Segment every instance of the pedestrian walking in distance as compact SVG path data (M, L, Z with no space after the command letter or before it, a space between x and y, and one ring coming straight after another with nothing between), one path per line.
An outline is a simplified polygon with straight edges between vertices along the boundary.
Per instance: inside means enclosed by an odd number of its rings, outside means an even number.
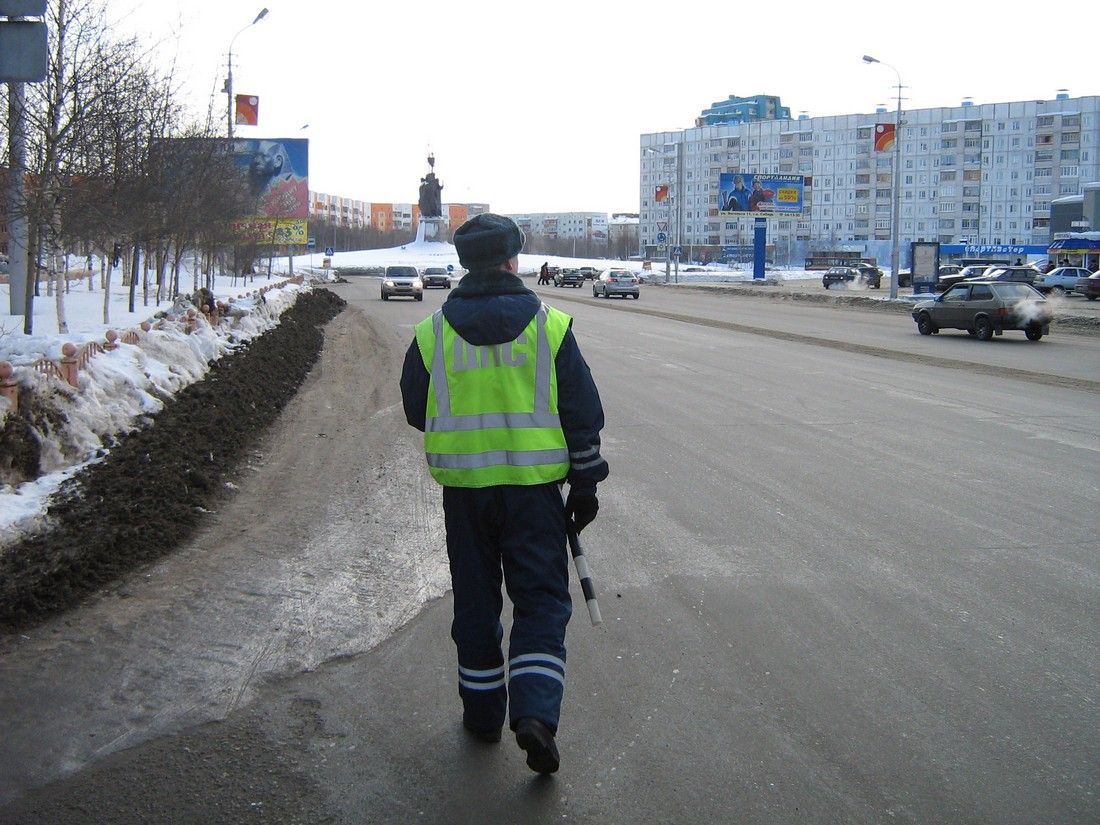
M597 388L572 332L572 317L543 303L517 276L523 231L508 217L485 212L467 221L453 235L460 263L468 270L439 310L418 324L404 362L400 385L407 422L423 432L429 473L441 485L454 604L452 636L457 648L459 693L465 730L482 742L499 742L506 719L531 769L546 775L560 767L556 740L566 675L565 635L572 608L568 584L567 530L580 531L598 515L597 484L607 477L608 467L599 450L604 415ZM506 660L502 650L502 583L514 607ZM570 491L564 504L560 488L567 483Z

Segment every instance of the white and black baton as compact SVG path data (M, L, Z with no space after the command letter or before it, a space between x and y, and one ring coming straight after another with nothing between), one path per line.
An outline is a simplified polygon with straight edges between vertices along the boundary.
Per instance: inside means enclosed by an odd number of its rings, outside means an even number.
M595 591L594 583L577 533L570 529L567 533L568 541L584 597L586 601L592 625L596 626L602 623L602 618Z

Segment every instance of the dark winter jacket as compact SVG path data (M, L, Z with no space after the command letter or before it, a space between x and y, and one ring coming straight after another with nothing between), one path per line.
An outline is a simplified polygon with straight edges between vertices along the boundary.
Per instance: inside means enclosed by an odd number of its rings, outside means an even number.
M444 317L464 340L476 346L499 344L515 340L542 306L541 298L525 286L517 276L501 270L471 271L462 278L442 306ZM571 457L571 468L566 478L574 491L594 491L596 484L608 476L608 466L600 454L600 431L605 423L600 397L571 329L566 334L555 360L558 394L558 413ZM400 385L408 424L424 431L429 385L429 375L415 338L406 353Z

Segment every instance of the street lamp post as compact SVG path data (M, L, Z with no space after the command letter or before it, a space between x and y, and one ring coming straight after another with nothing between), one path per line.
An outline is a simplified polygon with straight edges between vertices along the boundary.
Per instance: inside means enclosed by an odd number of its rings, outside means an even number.
M902 83L900 73L894 66L885 63L869 55L863 55L862 60L866 63L878 63L894 70L897 77L897 102L894 139L894 166L892 200L891 243L891 279L890 296L893 300L897 298L900 260L899 261L900 203L901 171L900 163L901 135L900 131L901 119Z
M260 21L268 14L268 10L265 6L258 14L252 22L244 27L235 34L230 43L228 54L228 69L225 87L227 98L227 133L230 140L234 138L234 112L233 79L232 71L233 67L233 46L237 37L246 30Z

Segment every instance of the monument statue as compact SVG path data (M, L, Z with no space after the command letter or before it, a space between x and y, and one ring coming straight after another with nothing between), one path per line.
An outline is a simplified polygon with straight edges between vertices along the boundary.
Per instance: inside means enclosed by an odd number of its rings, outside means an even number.
M434 172L435 159L433 154L429 154L428 159L430 170L428 174L421 179L419 191L419 209L422 217L442 217L441 191L444 186L438 180Z

